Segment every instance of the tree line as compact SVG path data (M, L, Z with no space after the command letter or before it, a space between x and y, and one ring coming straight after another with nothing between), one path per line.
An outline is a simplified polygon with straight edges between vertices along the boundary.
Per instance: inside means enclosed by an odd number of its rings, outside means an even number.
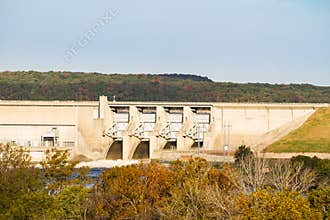
M316 86L308 84L279 84L257 83L243 83L215 82L205 77L186 74L161 74L157 75L149 74L106 74L92 73L70 72L47 72L25 71L11 72L7 71L5 72L0 72L0 99L6 100L10 99L15 100L98 100L99 95L106 95L109 97L116 96L117 100L126 101L192 101L215 102L286 102L297 103L301 102L318 103L330 103L330 86Z
M189 161L175 161L166 166L157 162L105 169L96 180L92 181L89 177L87 168L74 169L76 162L68 160L68 153L55 150L49 150L38 168L31 162L28 152L20 148L14 148L9 145L0 145L1 160L0 167L0 219L327 219L329 215L330 192L329 181L329 174L324 176L324 172L329 172L329 161L320 162L317 158L310 158L306 164L302 163L305 157L300 157L293 160L265 160L254 156L250 149L243 146L237 151L235 163L211 164L200 158L196 158ZM322 175L317 168L321 165L324 170Z

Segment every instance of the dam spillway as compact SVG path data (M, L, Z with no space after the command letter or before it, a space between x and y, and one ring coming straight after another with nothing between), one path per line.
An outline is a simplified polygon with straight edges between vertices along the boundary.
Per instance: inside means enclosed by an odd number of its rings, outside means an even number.
M288 103L218 103L188 102L132 102L108 101L106 96L101 96L98 101L0 101L0 142L9 143L13 146L22 146L30 149L33 160L41 160L44 156L44 151L52 147L70 151L72 157L84 158L92 160L107 159L143 159L147 158L154 159L166 158L168 154L194 153L200 150L221 152L225 151L232 152L240 145L247 145L257 152L300 126L317 109L321 107L329 107L329 104L299 103L292 104Z

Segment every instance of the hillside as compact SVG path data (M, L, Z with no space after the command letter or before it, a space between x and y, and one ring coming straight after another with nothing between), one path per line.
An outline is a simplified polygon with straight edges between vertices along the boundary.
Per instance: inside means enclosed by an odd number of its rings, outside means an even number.
M323 87L306 84L288 84L242 83L214 82L206 77L202 77L194 75L180 74L163 74L159 75L143 74L111 74L60 72L37 72L33 71L23 72L6 72L0 72L0 99L29 100L97 100L99 95L107 95L109 98L116 94L117 100L128 101L185 101L224 102L325 102L330 103L330 86Z
M267 147L265 151L268 152L274 152L278 153L283 152L311 152L330 153L330 108L321 108L316 111L301 127L293 131L283 138Z

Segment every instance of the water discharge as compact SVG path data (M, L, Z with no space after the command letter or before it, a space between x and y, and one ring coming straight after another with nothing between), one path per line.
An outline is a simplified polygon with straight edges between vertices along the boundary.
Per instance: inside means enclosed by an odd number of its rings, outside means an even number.
M75 168L85 167L94 168L108 168L125 166L139 163L139 160L97 160L95 161L85 162L81 162L76 165Z

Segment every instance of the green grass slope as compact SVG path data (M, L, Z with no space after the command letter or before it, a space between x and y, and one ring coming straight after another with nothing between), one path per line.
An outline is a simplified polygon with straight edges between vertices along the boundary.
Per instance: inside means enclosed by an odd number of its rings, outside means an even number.
M309 152L330 153L330 108L320 108L299 128L293 131L283 138L267 147L264 151L268 152L282 153L287 152Z

